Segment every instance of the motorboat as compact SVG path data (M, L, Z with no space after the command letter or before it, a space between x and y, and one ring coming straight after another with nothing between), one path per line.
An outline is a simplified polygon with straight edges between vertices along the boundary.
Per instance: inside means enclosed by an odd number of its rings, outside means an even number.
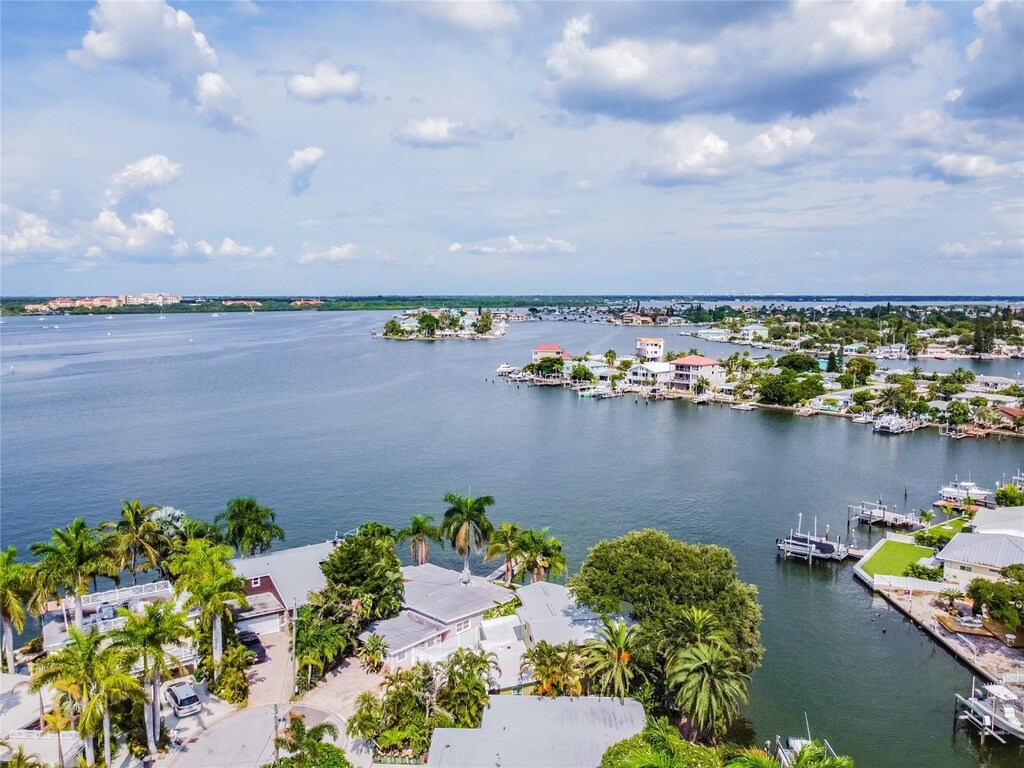
M868 412L866 412L855 415L852 420L855 423L869 424L874 422L874 417L872 413Z
M735 403L730 405L730 409L734 410L745 411L752 411L757 409L757 406L752 402L746 401L748 402Z
M953 483L942 487L940 490L940 497L942 501L958 503L962 502L969 497L976 502L982 501L993 494L992 490L979 488L975 483L968 481L958 481L956 478Z
M798 516L798 525L795 531L791 530L789 536L776 539L776 547L786 560L791 557L808 560L818 559L843 561L849 554L849 547L841 544L841 536L834 541L828 539L828 527L823 537L817 536L817 520L815 520L814 533L802 532L802 512Z
M910 427L909 422L895 413L885 413L876 419L874 423L873 431L877 433L888 434L899 434L910 431Z
M1013 690L1002 684L988 684L977 687L972 678L972 690L969 698L956 694L960 719L969 722L980 729L982 733L992 736L1005 744L1005 736L1011 736L1024 741L1024 704L1021 699Z
M507 363L503 363L496 369L495 373L500 376L505 376L519 369Z

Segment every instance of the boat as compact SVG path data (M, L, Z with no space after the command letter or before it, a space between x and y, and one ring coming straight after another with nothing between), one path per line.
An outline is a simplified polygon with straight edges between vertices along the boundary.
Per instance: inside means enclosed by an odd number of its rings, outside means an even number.
M502 363L496 370L495 372L497 375L504 376L509 374L519 369L507 363Z
M220 316L219 313L214 313L210 316L216 318L217 318Z
M798 516L798 525L796 531L791 531L788 537L775 539L777 548L784 558L793 557L808 560L818 559L843 561L849 554L849 547L841 544L841 536L835 541L830 541L828 537L828 527L824 537L816 536L817 522L816 518L814 534L802 532L802 512Z
M1024 741L1024 704L1019 696L1003 684L987 684L978 688L972 678L972 690L969 698L956 694L957 708L960 712L959 718L979 728L982 735L991 735L999 741L1005 743L1005 736L1011 736Z
M975 483L967 481L958 481L956 478L952 484L944 486L940 489L940 497L942 501L957 503L962 502L969 497L976 502L982 501L993 494L992 490L979 488Z
M874 423L873 431L878 433L889 434L900 434L911 430L908 422L897 414L893 413L885 413L876 419Z
M757 406L752 402L746 401L748 402L735 403L730 405L730 409L734 410L745 411L752 411L757 409Z
M797 759L801 750L812 744L812 739L800 737L788 737L784 743L778 735L775 744L775 757L781 767L786 768L797 765ZM832 758L839 758L838 754L826 740L819 740L825 751L826 756Z
M794 413L799 416L812 416L816 414L817 410L809 405L805 407L797 408Z
M713 398L714 397L712 393L704 393L696 395L692 398L692 402L696 404L706 404L712 402Z
M868 424L874 422L874 417L872 413L864 412L853 417L852 421L855 423L861 423Z

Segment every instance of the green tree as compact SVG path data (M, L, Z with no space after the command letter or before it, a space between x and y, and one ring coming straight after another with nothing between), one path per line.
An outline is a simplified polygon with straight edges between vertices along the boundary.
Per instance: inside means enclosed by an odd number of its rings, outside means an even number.
M971 421L970 406L962 401L954 400L948 404L946 412L946 422L954 425L965 424Z
M218 514L214 520L225 527L225 540L234 547L240 556L249 556L269 550L274 540L285 540L285 532L275 521L276 516L274 510L259 505L254 497L236 497L228 501L226 510Z
M275 747L290 753L280 764L284 768L351 768L351 764L339 748L325 741L327 737L337 739L340 731L335 724L327 720L311 727L307 727L304 716L291 717L285 737L275 737Z
M831 756L822 742L815 740L801 748L793 761L792 768L854 768L854 760L847 756Z
M675 701L695 731L714 741L720 739L738 712L740 704L747 700L746 687L749 677L739 670L739 660L716 643L698 643L672 657L666 670L666 681L669 688L675 691Z
M796 353L781 356L776 362L776 367L793 370L798 373L804 373L813 371L818 372L820 369L817 359L811 355Z
M489 540L494 528L487 516L487 508L495 503L494 497L487 495L474 498L470 495L462 496L450 491L442 499L449 506L444 515L440 528L441 534L450 541L454 550L463 557L464 563L462 580L469 584L469 557L472 551L482 549Z
M94 731L98 720L102 727L104 750L104 766L112 766L111 709L123 703L145 702L145 695L142 686L138 679L130 670L126 654L111 646L102 646L96 655L91 694L88 703L83 709L81 721L83 729L87 732Z
M399 540L409 540L410 544L412 559L418 566L427 563L429 558L429 542L436 542L443 547L443 540L438 527L433 524L434 519L432 515L418 514L410 517L410 524L396 535Z
M583 363L577 363L572 368L570 374L570 378L575 381L581 381L592 382L597 380L597 377L593 371Z
M13 546L0 553L0 617L3 629L3 643L8 673L15 673L14 642L14 631L20 632L24 630L26 614L24 602L32 593L31 581L33 574L32 568L27 564L17 562L17 550Z
M100 525L98 530L114 532L115 540L115 557L120 570L130 570L133 586L137 584L137 576L139 572L159 567L166 538L159 525L152 517L159 509L150 505L144 507L138 498L131 500L122 500L121 518L115 522L107 522ZM140 556L144 562L139 563Z
M559 576L567 572L567 566L562 547L562 541L556 537L548 535L549 529L545 528L540 530L528 529L523 531L520 537L521 556L524 575L529 572L531 583L547 579L550 576Z
M561 696L579 696L584 694L587 680L587 668L584 647L573 642L555 646L545 641L540 641L523 653L519 674L532 678L534 695L555 697Z
M439 319L428 313L421 313L417 319L418 326L420 334L430 337L434 337L440 325Z
M103 553L94 530L86 525L83 517L78 517L63 530L54 528L51 542L39 542L31 546L32 553L41 558L36 571L38 583L41 589L51 595L56 595L62 590L73 595L75 607L75 627L81 631L83 624L83 610L82 597L88 593L91 579L103 569Z
M1018 489L1015 485L1009 484L1003 486L996 490L994 498L998 506L1024 506L1024 489Z
M601 760L600 768L720 768L721 760L714 750L707 747L691 743L681 738L679 730L664 718L653 719L649 718L643 731L637 735L614 744L606 750Z
M953 611L957 600L961 599L963 595L959 588L953 587L942 589L939 593L939 597L946 603L946 610Z
M865 357L857 357L850 358L845 367L846 372L852 375L856 385L862 385L866 384L868 377L875 372L877 367L875 362Z
M392 318L385 323L383 330L384 336L391 337L401 337L407 335L401 324L396 319Z
M385 638L381 635L371 634L367 639L359 648L357 652L357 656L362 667L369 672L374 673L379 673L383 667L388 651L388 644Z
M618 697L622 701L634 686L634 680L644 678L643 672L638 669L635 661L637 645L637 625L628 626L624 621L603 617L601 629L598 633L598 637L588 642L585 650L589 674L594 684L603 696L611 695Z
M360 624L397 615L401 607L404 591L401 564L395 551L396 535L389 527L370 522L361 526L357 534L340 541L321 566L329 587L337 593L335 599L348 602L358 616Z
M493 316L491 310L485 310L479 314L477 321L474 323L473 328L476 333L481 334L489 333L492 329L493 325Z
M898 387L894 386L887 386L880 391L876 402L880 410L896 412L902 410L905 400L904 396Z
M504 558L504 579L506 587L510 586L513 576L515 561L523 556L523 530L517 523L503 522L491 534L488 547L485 554L485 561L500 557Z
M826 372L833 373L838 373L839 369L837 362L837 358L836 354L833 349L829 354L826 367Z

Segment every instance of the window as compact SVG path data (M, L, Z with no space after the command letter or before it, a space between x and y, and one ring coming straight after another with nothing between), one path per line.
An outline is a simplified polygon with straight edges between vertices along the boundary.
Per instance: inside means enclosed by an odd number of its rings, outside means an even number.
M430 648L438 644L440 640L439 636L435 636L427 640L423 647Z
M404 650L399 653L391 655L391 658L396 661L400 661L405 659L406 655L406 651Z
M967 572L972 572L972 567L970 566L961 565L962 566L959 566L960 570Z
M250 578L250 583L251 587L259 587L261 583L261 577Z
M461 633L467 631L470 627L470 620L466 619L457 623L456 628L456 633Z

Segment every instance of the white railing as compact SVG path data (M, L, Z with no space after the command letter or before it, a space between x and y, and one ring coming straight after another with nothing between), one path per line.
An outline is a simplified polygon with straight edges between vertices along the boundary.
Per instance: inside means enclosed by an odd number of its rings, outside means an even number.
M910 577L876 574L874 577L874 585L876 589L886 588L905 589L934 592L937 593L949 585L941 582L928 581Z
M173 595L173 587L169 581L164 580L130 587L121 588L88 594L82 597L83 606L99 605L105 602L113 604L129 602L134 598L156 595ZM74 606L75 602L73 597L68 597L63 600L64 607L71 610Z
M58 733L51 731L45 731L26 729L11 730L7 737L12 740L17 739L57 739ZM59 734L62 739L68 739L75 740L80 739L80 735L78 731L72 730L70 731L63 731Z
M1002 677L1001 682L1005 684L1009 683L1012 684L1024 684L1024 673L1004 673Z

